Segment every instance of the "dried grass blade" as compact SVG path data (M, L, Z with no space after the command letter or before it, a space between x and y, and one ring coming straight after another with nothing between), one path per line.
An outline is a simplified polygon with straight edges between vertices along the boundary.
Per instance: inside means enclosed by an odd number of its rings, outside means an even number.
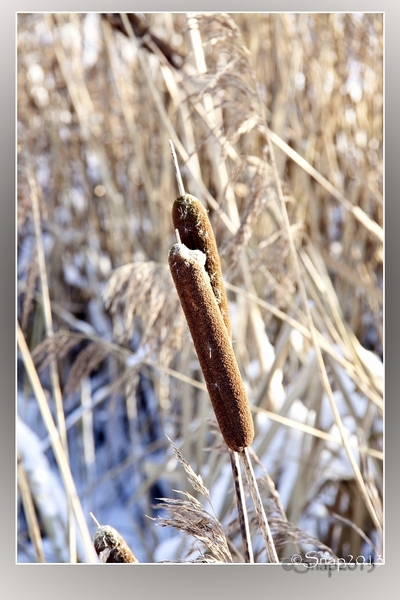
M316 353L318 369L320 374L321 382L329 400L334 419L339 431L350 464L354 473L355 479L361 495L377 530L380 535L382 534L382 526L368 493L359 468L351 450L343 425L339 411L336 405L323 359L321 349L318 343L316 330L314 324L300 267L299 257L294 242L287 210L283 195L277 167L269 129L267 128L266 133L275 175L276 183L281 204L286 230L288 237L291 255L302 300L303 306L307 319L308 326Z
M171 439L167 436L166 436L170 444L177 459L185 470L188 480L196 491L197 491L206 497L209 502L211 501L209 491L205 485L201 476L196 474L188 462Z
M29 535L35 550L37 562L42 563L46 562L43 549L43 545L38 522L31 492L29 487L29 483L20 457L18 457L17 474L18 480L18 484L25 515L27 522Z
M364 211L359 207L354 205L334 186L303 158L277 135L272 130L268 130L268 134L272 142L286 154L330 193L334 197L338 200L343 207L348 211L371 233L383 243L383 230L376 222L372 221Z
M40 282L43 301L44 318L45 322L47 337L53 340L54 334L50 298L42 235L39 202L40 194L38 185L32 174L28 171L28 181L31 189L32 199L32 209L35 233ZM55 354L51 353L50 358L50 374L53 394L55 405L57 426L60 433L60 439L64 449L67 461L69 461L69 454L64 411L59 376ZM76 534L72 508L69 499L69 538L70 558L72 563L77 563L76 544Z
M137 48L139 61L151 93L155 102L157 109L171 139L177 151L189 169L193 178L210 206L216 211L230 232L235 233L237 229L225 212L221 210L218 204L212 196L202 180L201 174L196 171L191 162L188 154L179 139L165 109L159 93L152 80L149 74L149 69L146 60L137 44L133 31L126 14L121 13L121 17L128 32L130 38Z
M18 346L20 350L27 374L31 383L41 414L50 438L51 444L64 484L65 489L71 503L78 526L80 530L89 562L96 562L93 553L93 549L91 539L86 521L84 517L82 509L66 456L59 435L59 433L55 425L43 390L22 331L18 323L17 336Z

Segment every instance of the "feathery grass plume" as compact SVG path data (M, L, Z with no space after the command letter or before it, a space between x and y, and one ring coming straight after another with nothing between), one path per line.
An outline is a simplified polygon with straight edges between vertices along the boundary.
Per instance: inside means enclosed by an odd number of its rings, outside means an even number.
M201 503L189 493L177 491L188 499L187 500L164 498L159 498L163 502L156 505L155 509L161 509L170 513L171 518L162 518L164 517L151 518L158 525L162 527L172 527L194 537L204 545L219 562L228 563L233 563L232 558L224 531L221 524L217 519L207 512Z
M179 450L172 440L167 436L166 436L170 444L177 459L183 467L186 473L186 477L196 491L200 492L203 495L210 501L210 495L209 491L204 484L201 476L196 474L193 470L191 466L186 459Z
M316 556L328 556L334 560L338 560L338 556L334 553L332 549L314 536L304 531L298 527L287 521L279 518L269 517L269 520L273 534L275 546L280 550L284 548L287 543L291 542L304 547L313 546L314 550ZM258 521L255 514L250 516L255 525ZM282 558L280 562L286 562L286 558Z
M103 563L137 563L139 562L118 531L109 525L101 526L99 525L94 536L94 547L99 560Z
M52 354L56 355L59 360L67 356L68 352L83 341L87 340L87 336L66 330L62 330L57 332L56 332L52 338L47 337L37 345L32 353L32 358L38 371L40 372L49 366Z
M216 299L230 338L231 336L231 329L227 297L224 285L217 246L213 230L206 210L197 198L190 194L184 194L176 199L173 205L172 211L172 215L174 226L179 232L182 243L191 250L201 250L206 256L205 269L208 274L213 292Z
M90 342L84 349L80 351L72 366L66 385L64 389L64 393L66 396L72 394L78 387L83 379L92 373L108 355L108 349L94 342Z
M184 245L178 243L171 248L168 259L171 272L192 337L214 410L221 432L228 447L235 451L240 451L252 443L254 435L254 428L249 404L228 333L211 286L210 280L204 268L206 260L205 254L198 250L191 250Z
M141 328L141 348L147 348L165 364L170 362L174 353L178 349L184 325L184 319L179 307L179 301L175 293L168 270L167 266L150 261L137 261L127 264L117 269L112 273L103 293L104 302L112 317L113 323L114 336L121 345L132 338L135 328Z

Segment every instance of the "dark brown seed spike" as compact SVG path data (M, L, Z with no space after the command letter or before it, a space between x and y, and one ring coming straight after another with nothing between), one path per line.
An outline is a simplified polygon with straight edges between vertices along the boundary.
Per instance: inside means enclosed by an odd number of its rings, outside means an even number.
M221 432L228 447L235 451L240 451L251 444L254 436L254 430L250 407L228 333L211 286L209 278L204 268L205 256L202 252L189 250L184 244L175 244L170 250L168 259L171 272L190 331L209 394Z

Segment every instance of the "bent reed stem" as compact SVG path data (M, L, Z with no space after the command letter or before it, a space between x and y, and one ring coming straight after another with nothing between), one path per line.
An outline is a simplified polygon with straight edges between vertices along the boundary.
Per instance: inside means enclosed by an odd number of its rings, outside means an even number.
M271 533L268 521L262 502L258 486L247 448L245 448L240 453L240 457L241 457L253 502L256 512L258 521L266 546L268 558L270 563L279 563L279 561Z
M239 523L243 546L245 563L254 563L254 559L251 541L251 537L249 527L243 484L240 469L239 456L237 452L230 450L230 457L236 497Z

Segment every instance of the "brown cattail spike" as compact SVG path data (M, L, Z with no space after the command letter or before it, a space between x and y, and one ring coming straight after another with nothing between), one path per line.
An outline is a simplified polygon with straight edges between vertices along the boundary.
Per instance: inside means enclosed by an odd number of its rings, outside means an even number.
M173 204L172 215L174 226L179 232L182 243L186 245L190 250L201 250L206 256L206 261L205 268L209 276L212 289L216 299L228 332L229 338L231 338L231 329L227 297L224 285L216 241L207 212L198 199L189 194L185 194L178 197Z
M221 432L228 447L235 451L240 451L251 444L254 436L254 428L249 404L228 333L208 276L205 270L206 257L204 253L198 250L191 250L183 244L174 244L169 253L169 266L192 337L214 410Z
M94 536L94 547L97 555L102 563L138 563L138 561L118 531L109 525L108 525L98 527L98 528Z

